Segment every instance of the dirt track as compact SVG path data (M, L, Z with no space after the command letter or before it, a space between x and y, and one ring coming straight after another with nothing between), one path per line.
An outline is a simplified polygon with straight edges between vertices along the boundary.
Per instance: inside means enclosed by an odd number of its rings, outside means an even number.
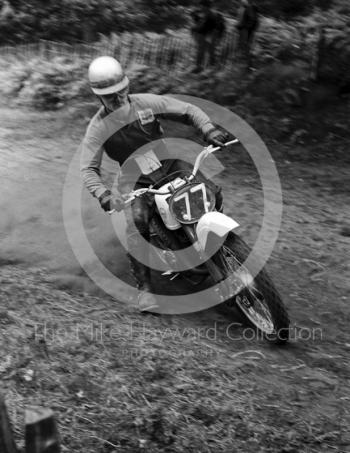
M198 328L215 327L215 338L201 337L201 344L214 351L211 363L224 363L229 360L237 361L237 376L247 392L256 394L252 404L258 404L261 410L255 417L269 424L279 423L290 442L289 449L283 449L284 442L269 440L271 448L257 450L253 445L239 451L300 452L350 452L349 413L350 389L350 309L349 302L350 276L349 247L350 243L349 176L350 161L331 156L319 155L312 149L296 148L292 150L273 150L283 188L284 207L283 222L279 238L269 264L269 270L288 307L293 326L291 346L283 349L272 348L264 342L242 337L241 329L227 330L229 323L224 314L214 310L173 320L164 321L165 325ZM13 324L6 322L6 316L40 322L43 316L49 316L56 298L68 309L60 289L67 289L71 299L82 302L81 291L99 294L81 272L67 242L63 228L61 214L61 193L68 161L75 151L84 127L82 119L75 127L71 111L44 115L23 110L2 108L0 112L1 136L0 164L1 180L0 209L0 266L1 329L4 333L3 360L16 354L16 340L6 341ZM235 216L242 226L241 233L250 245L256 238L262 216L262 199L259 181L252 165L240 149L236 154L225 160L226 170L218 177L224 189L226 212ZM85 195L87 206L85 213L88 235L103 260L119 275L127 275L124 257L116 263L115 252L110 246L113 236L108 220L102 216L94 200ZM37 400L36 393L19 390L22 405ZM13 386L6 367L1 367L0 374L5 380L5 390L12 393ZM80 304L79 318L91 319ZM73 451L83 451L67 436L67 442L73 442ZM133 309L120 307L121 313L131 313ZM105 306L109 298L101 297L100 302ZM24 294L29 298L30 312ZM40 299L40 311L35 305ZM66 422L62 419L62 430Z

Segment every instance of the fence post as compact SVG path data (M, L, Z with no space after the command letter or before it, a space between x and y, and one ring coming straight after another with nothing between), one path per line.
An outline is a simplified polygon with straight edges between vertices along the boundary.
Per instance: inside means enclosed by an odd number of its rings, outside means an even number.
M59 441L59 437L55 419L52 411L53 410L39 407L31 407L30 409L26 409L25 414L25 453L60 453Z
M237 33L234 29L226 32L224 47L223 49L224 53L225 65L227 67L232 67L236 63L237 57Z
M154 66L161 67L163 62L163 50L165 41L165 37L160 35L152 41L150 45L151 53L151 57L150 64Z
M14 439L10 421L7 413L7 409L4 400L3 396L0 395L0 453L17 453L17 448Z
M317 42L311 64L310 77L312 81L318 81L320 77L321 68L324 61L325 51L326 38L324 26L320 25L318 32L319 32Z

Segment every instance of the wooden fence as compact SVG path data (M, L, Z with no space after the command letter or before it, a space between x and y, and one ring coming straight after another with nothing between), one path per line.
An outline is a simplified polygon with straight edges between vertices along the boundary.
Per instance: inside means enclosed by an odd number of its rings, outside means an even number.
M0 46L0 58L10 61L20 61L38 57L48 60L59 56L73 58L93 58L100 55L110 55L118 59L124 66L134 62L151 66L186 68L194 64L195 59L196 47L193 39L189 33L183 33L179 36L131 33L124 33L120 35L113 34L110 38L103 37L100 42L88 44L84 43L71 44L41 40L35 43L29 43L12 46ZM231 65L235 57L235 33L230 29L223 37L217 49L217 54L221 66Z
M33 43L22 44L14 46L0 46L0 59L8 62L21 61L37 58L48 61L57 57L89 59L102 55L114 56L126 67L133 63L143 64L153 67L161 67L169 69L187 69L194 66L196 55L196 45L190 33L183 31L176 35L148 33L133 33L113 34L109 37L102 36L99 42L91 43L78 43L72 44L43 40ZM237 47L236 42L237 36L231 23L216 50L216 54L220 69L234 66L237 61ZM319 67L320 42L324 39L322 33L310 46L305 37L308 30L295 30L296 36L292 39L304 50L306 46L310 57L310 70L311 78L317 79Z
M25 453L60 453L60 448L59 437L55 419L52 410L39 407L32 407L25 410ZM15 442L11 425L4 399L0 395L0 453L20 453Z

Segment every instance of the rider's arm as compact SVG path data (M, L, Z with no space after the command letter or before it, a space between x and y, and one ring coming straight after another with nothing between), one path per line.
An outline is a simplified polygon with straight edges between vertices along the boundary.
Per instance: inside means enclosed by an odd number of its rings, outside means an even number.
M84 184L92 195L97 198L101 196L107 189L103 183L101 177L100 170L104 149L100 146L98 142L91 137L85 136L82 143L81 155L80 164L80 169L82 177Z
M155 112L162 118L178 121L192 125L195 128L205 136L211 131L215 129L215 127L206 113L198 107L190 103L179 100L169 96L149 95L152 106Z

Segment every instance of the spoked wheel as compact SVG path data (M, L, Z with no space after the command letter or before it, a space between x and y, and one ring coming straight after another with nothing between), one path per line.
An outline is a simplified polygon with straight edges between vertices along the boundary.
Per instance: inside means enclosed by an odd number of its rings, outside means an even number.
M266 306L265 300L261 293L254 288L248 288L238 295L235 297L235 301L241 310L253 325L255 325L258 329L267 334L273 334L274 330L274 325L272 317L269 310Z
M280 296L267 273L264 269L254 278L249 271L243 264L250 253L250 249L240 237L232 233L228 235L222 249L223 260L225 264L227 275L234 274L244 283L245 288L238 294L234 296L234 301L236 305L251 325L261 331L267 340L281 345L289 340L289 318Z

